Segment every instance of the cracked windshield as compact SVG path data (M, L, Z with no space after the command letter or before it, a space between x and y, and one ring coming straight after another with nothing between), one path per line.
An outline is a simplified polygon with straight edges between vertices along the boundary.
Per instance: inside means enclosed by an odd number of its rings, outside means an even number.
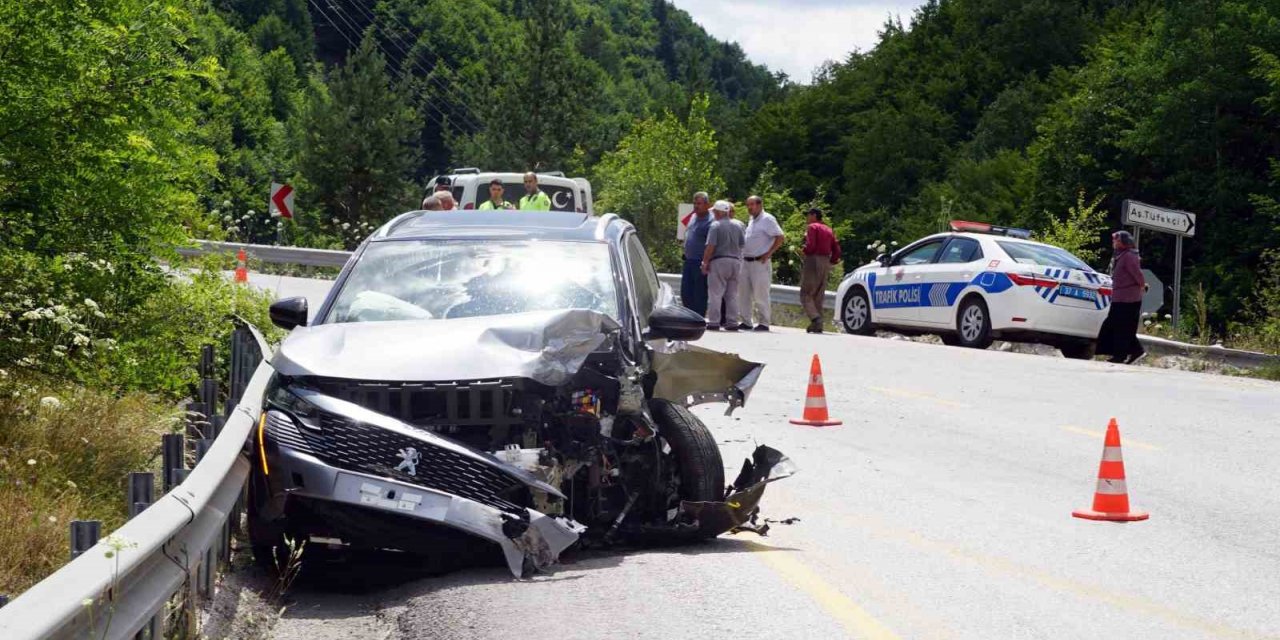
M618 308L607 245L597 243L524 241L518 242L397 241L372 243L343 286L327 319L331 323L465 318L562 309L590 309L617 319Z

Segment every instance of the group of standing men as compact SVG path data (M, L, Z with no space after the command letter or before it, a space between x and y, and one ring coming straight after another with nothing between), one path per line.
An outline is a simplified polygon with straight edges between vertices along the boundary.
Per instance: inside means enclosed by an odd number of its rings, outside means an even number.
M746 204L750 218L746 225L734 218L734 204L721 199L712 204L707 193L699 192L693 198L694 211L686 230L681 286L681 299L684 306L706 317L708 330L738 331L742 330L769 331L772 320L771 311L772 257L785 243L785 235L776 218L764 210L762 198L754 195L747 198ZM810 322L807 332L821 333L826 280L832 266L840 261L840 250L832 230L822 222L822 212L815 208L808 210L801 285L802 306Z

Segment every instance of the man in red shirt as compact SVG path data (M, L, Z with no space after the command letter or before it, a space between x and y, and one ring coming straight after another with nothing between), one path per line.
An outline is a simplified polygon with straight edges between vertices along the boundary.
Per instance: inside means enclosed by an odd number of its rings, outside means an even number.
M831 228L822 223L822 210L812 207L806 214L808 223L804 244L800 291L801 302L806 316L810 318L810 323L806 330L809 333L822 333L825 287L832 265L838 263L841 258L839 245Z

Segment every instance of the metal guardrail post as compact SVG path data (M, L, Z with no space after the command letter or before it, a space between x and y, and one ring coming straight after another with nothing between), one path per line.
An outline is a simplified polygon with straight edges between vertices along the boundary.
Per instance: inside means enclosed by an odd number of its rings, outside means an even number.
M196 441L195 448L196 461L197 463L204 458L207 453L212 447L214 443L214 438L204 438Z
M226 405L229 408L237 405L241 397L240 380L240 372L241 352L243 348L242 329L237 327L231 334L230 341L229 373L228 384L228 397Z
M155 483L154 474L150 472L131 472L128 477L128 487L127 498L128 516L131 520L143 511L154 502L154 489Z
M207 377L202 380L200 397L201 401L206 407L206 416L211 417L218 414L217 408L218 394L218 390L217 381L211 377Z
M213 345L206 344L201 346L201 354L199 368L200 378L210 378L214 377L215 361L215 355Z
M0 595L0 608L8 604L11 598L7 595Z
M221 432L224 426L226 420L224 416L215 414L210 417L209 434L208 434L210 438L216 438Z
M101 521L95 520L73 520L70 524L70 556L72 561L91 548L99 541L101 533Z
M185 468L185 438L183 434L163 434L162 439L162 478L163 490L166 494L179 484L176 471Z

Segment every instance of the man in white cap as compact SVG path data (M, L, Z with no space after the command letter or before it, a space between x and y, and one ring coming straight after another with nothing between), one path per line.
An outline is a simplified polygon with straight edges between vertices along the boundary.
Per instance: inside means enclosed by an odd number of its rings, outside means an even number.
M737 331L739 278L744 240L743 226L732 218L730 202L718 199L712 209L715 219L709 228L701 268L708 281L707 330L720 330L723 322L727 331Z

